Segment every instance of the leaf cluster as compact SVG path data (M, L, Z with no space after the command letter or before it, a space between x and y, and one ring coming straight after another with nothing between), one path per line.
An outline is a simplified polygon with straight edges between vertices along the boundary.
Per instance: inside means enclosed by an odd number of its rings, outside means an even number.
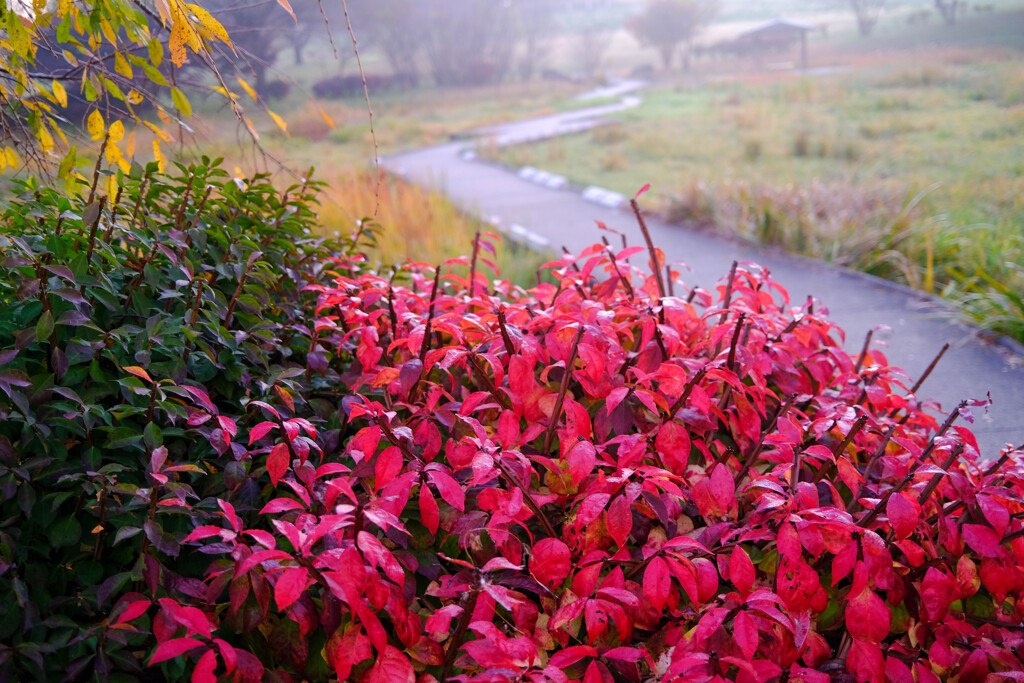
M304 186L280 197L258 179L244 184L202 167L172 180L149 172L123 187L145 211L60 205L33 191L11 212L3 334L2 510L0 579L18 598L3 616L3 665L25 677L107 677L146 665L170 681L346 680L367 682L506 681L997 681L1024 671L1024 457L1008 447L996 464L983 464L971 431L954 423L971 415L966 401L940 425L881 352L868 346L856 359L841 349L842 334L812 300L796 306L766 272L751 264L735 268L715 290L673 295L674 272L657 249L603 244L547 264L550 280L527 292L486 276L495 237L478 235L471 255L435 267L411 263L389 278L366 268L354 237L330 252L302 236L312 198ZM632 264L648 253L651 273Z

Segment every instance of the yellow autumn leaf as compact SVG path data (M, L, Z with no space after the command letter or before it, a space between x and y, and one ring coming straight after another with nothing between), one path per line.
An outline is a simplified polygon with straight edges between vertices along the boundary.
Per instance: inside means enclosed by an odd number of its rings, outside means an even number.
M115 71L119 74L129 79L133 78L133 71L130 65L124 56L118 51L115 55Z
M106 185L107 193L111 200L117 196L118 190L118 183L116 174L112 174L107 177Z
M278 127L284 132L287 137L291 137L287 130L287 125L285 121L278 115L272 111L268 109L267 112L273 120Z
M111 125L109 131L109 144L115 144L121 140L124 136L124 126L121 120L116 120Z
M68 100L66 90L60 82L55 80L52 85L54 98L62 107L67 108Z
M116 45L118 42L116 33L110 23L105 19L103 19L100 24L101 31L102 33L112 45Z
M195 21L199 25L193 27L199 34L203 38L208 40L212 39L221 41L233 47L227 32L219 22L206 10L198 5L185 3L185 7Z
M240 77L236 77L236 80L245 91L254 101L258 100L258 96L254 89L244 80Z
M144 99L142 94L135 90L130 90L126 97L128 102L133 105L137 105L141 103Z
M172 87L171 92L172 100L176 108L180 111L182 115L186 117L190 116L192 111L190 103L188 99L181 90L176 87Z
M93 140L98 140L102 138L104 133L104 121L102 116L98 110L93 110L88 117L87 122L87 130Z
M185 38L184 29L179 21L172 26L168 45L172 62L175 66L180 67L184 64L187 56L185 48Z
M323 118L330 128L334 128L335 124L331 117L322 109L319 109L319 112Z
M49 153L53 150L54 146L53 138L47 129L45 124L40 125L40 126L36 136L39 141L41 149L46 153Z
M135 154L135 130L132 130L127 137L125 143L125 154L130 158L134 158Z
M20 158L16 151L12 147L8 146L4 148L4 157L7 165L11 167L16 168L20 166Z
M159 172L163 173L166 167L167 160L160 148L159 141L155 139L153 141L153 147L154 159L158 165Z

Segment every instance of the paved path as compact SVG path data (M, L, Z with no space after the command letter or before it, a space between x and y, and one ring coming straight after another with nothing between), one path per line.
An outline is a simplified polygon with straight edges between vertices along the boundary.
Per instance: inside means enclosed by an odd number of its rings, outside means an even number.
M984 457L993 459L1008 441L1019 446L1024 440L1024 359L978 339L972 329L949 320L950 311L938 302L873 278L812 261L757 249L654 220L647 221L655 244L664 250L669 261L685 263L683 282L709 289L727 274L733 260L754 261L770 269L776 281L787 289L794 304L812 294L826 305L831 318L847 331L846 346L851 353L858 353L867 332L882 325L892 329L875 333L874 340L882 343L890 364L903 368L916 380L947 341L952 346L919 393L923 397L937 399L947 411L964 398L983 398L989 392L994 403L986 416L976 409L974 429ZM386 158L385 167L413 181L442 190L459 206L483 217L509 232L530 238L539 245L564 246L575 253L601 239L594 220L627 234L631 246L644 244L632 215L613 206L619 198L592 188L585 197L548 176L526 173L526 177L474 159L471 143L457 142ZM594 126L609 107L600 107L491 128L485 133L503 144L579 130L582 122ZM613 107L635 106L635 99Z

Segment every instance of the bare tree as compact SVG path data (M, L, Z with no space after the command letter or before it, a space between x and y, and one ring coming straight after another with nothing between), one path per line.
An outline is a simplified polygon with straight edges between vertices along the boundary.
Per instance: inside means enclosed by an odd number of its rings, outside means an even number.
M881 11L885 4L885 0L850 0L850 5L855 15L857 21L859 33L863 37L869 36L877 23Z
M951 26L955 24L960 2L959 0L935 0L935 6L947 25Z
M523 48L523 53L518 62L519 75L525 80L532 78L540 64L547 58L551 51L551 38L556 32L556 12L562 0L514 0L512 7L514 19Z
M666 70L670 68L681 45L688 49L684 61L688 64L689 46L694 36L702 25L710 21L718 11L718 3L712 0L649 0L642 14L635 16L628 24L629 29L641 44L656 48Z
M509 68L514 48L514 37L507 29L511 20L511 9L507 4L491 0L415 0L426 9L426 23L423 29L426 34L426 52L437 85L478 85L502 80Z

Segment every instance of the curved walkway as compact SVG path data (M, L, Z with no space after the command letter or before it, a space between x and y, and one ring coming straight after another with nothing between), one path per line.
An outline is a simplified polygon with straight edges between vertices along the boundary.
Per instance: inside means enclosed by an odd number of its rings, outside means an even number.
M973 328L951 321L949 308L938 301L881 280L819 262L746 246L649 218L648 224L654 243L664 250L669 262L686 264L681 279L688 285L709 289L728 273L732 260L754 261L770 269L776 281L788 290L793 303L812 295L826 306L831 318L845 330L847 351L858 354L867 332L875 328L873 347L882 349L891 364L905 369L912 381L921 375L946 341L952 345L918 394L936 400L948 411L962 399L992 397L993 404L987 414L976 408L974 429L984 458L993 459L1008 442L1018 445L1024 442L1024 359L998 346L981 340ZM419 184L442 190L460 207L477 214L514 236L526 237L539 245L564 246L575 253L601 239L595 219L627 235L631 245L644 244L632 215L617 208L618 196L592 188L582 194L548 175L533 173L518 174L474 159L471 142L463 141L396 155L383 160L387 169ZM599 123L601 116L639 103L638 98L625 98L624 102L478 130L500 145L575 132Z

